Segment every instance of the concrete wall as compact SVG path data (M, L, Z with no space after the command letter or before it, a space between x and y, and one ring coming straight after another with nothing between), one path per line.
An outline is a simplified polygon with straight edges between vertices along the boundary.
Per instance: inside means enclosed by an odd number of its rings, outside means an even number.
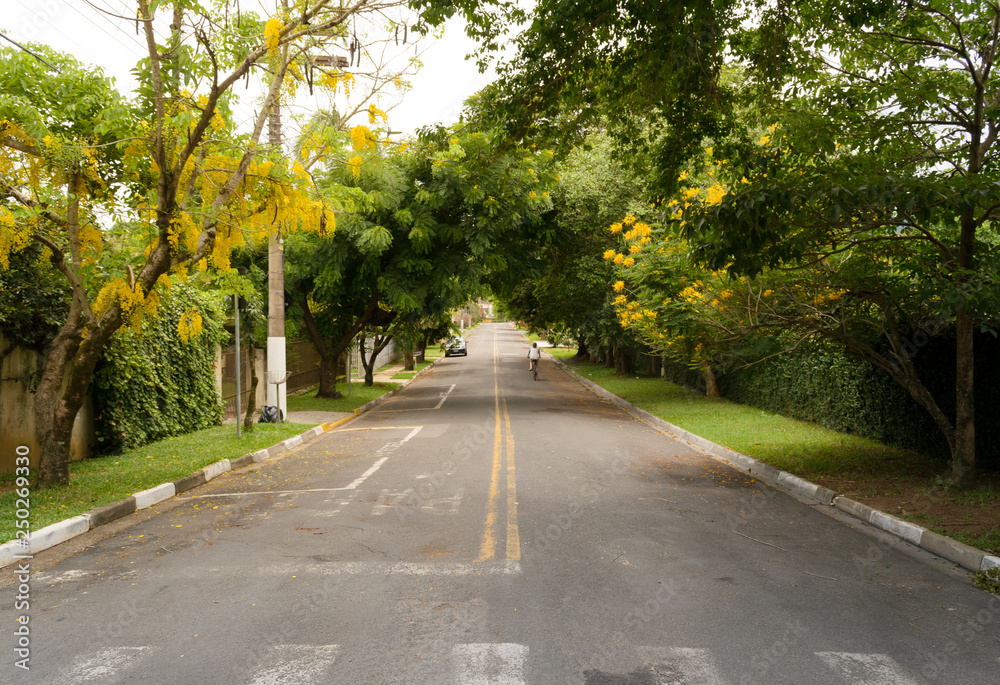
M38 465L39 451L35 435L34 396L29 389L29 384L39 362L38 355L31 351L16 348L0 362L0 475L14 472L16 451L18 447L27 447L30 451L30 462L33 468ZM76 418L71 441L71 456L75 461L92 455L96 441L94 430L94 416L92 399L89 395ZM6 342L0 336L0 349L6 349Z

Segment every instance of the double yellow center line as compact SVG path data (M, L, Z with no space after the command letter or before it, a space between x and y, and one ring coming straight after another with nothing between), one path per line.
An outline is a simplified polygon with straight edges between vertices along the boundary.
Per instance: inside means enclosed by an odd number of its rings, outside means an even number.
M499 345L497 335L494 329L493 344L495 412L495 433L491 479L483 537L477 561L489 561L496 557L498 520L501 497L500 487L502 468L504 460L504 448L506 444L506 512L507 516L506 535L506 559L512 561L520 559L520 547L518 530L515 475L515 455L514 442L506 400L502 395L499 383L500 372L499 365Z

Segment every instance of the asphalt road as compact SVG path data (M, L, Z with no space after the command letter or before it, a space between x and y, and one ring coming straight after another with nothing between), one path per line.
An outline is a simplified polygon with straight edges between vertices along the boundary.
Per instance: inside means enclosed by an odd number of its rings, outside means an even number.
M528 374L527 343L510 326L483 325L469 342L469 356L443 360L408 388L373 411L279 458L223 476L164 505L35 558L31 582L30 671L16 668L15 584L1 588L0 682L70 685L85 683L225 684L590 685L909 685L917 683L995 683L1000 672L1000 600L973 588L964 573L827 509L797 501L673 440L595 396L544 359L537 383Z

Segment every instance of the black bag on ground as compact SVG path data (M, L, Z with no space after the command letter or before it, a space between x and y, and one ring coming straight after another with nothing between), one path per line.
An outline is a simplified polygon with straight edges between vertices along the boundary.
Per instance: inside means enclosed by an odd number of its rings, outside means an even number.
M283 415L277 406L265 405L261 407L261 415L258 423L264 423L279 422L283 420Z

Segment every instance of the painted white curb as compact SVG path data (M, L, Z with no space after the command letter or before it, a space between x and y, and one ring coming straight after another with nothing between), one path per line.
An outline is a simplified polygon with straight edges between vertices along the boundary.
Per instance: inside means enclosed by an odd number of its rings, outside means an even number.
M889 532L915 545L919 546L924 530L923 528L906 522L879 511L874 510L870 518L869 522L882 530Z
M134 494L137 510L147 508L172 497L176 494L174 483L170 482Z
M221 460L210 464L202 469L205 475L207 482L217 477L222 474L231 470L231 463L229 459L223 459Z
M1000 557L987 555L983 558L981 567L981 571L985 571L992 568L1000 568Z
M81 515L55 523L33 532L30 536L30 548L32 554L42 551L90 530L90 518Z
M14 563L19 556L23 556L29 553L28 547L22 544L22 540L13 540L0 545L0 567L4 567Z

